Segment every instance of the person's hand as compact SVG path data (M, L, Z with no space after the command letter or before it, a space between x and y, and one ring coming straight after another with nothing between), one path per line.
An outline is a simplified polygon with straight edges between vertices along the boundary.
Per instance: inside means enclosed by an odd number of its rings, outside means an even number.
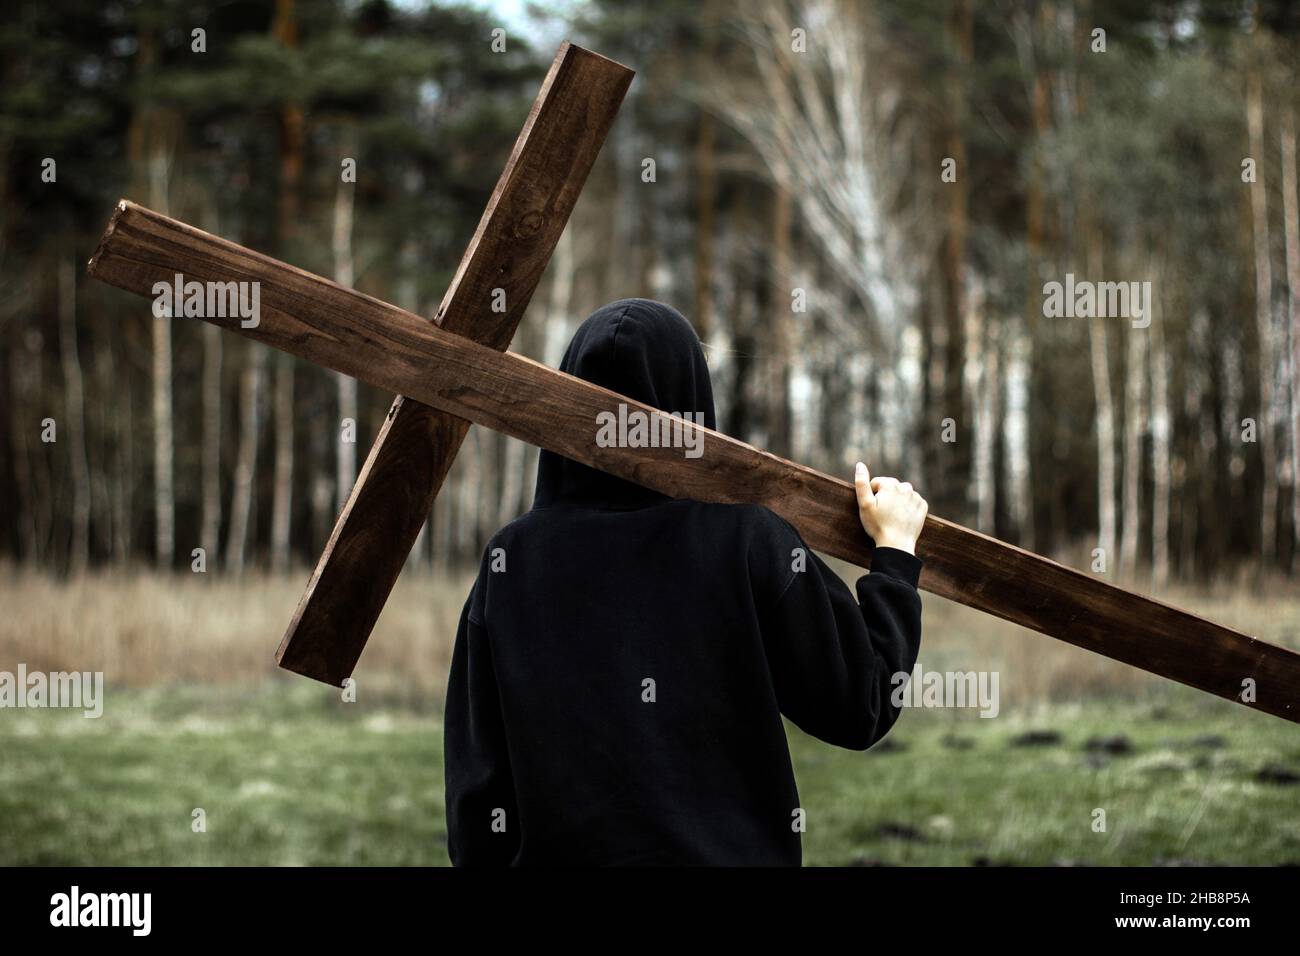
M876 547L890 547L914 554L916 541L923 528L929 505L907 482L902 482L890 477L871 478L865 463L859 462L856 466L855 478L860 520L865 531L874 540Z

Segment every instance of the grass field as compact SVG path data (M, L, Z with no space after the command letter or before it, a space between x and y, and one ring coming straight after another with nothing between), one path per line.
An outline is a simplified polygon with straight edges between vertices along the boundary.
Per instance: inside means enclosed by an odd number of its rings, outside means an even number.
M96 721L67 710L0 710L0 864L446 864L439 704L451 633L468 582L437 586L418 578L400 587L358 672L357 702L343 702L338 691L278 673L269 657L301 581L246 585L188 579L89 579L67 585L13 573L0 578L0 668L105 670L105 715ZM866 754L838 750L790 731L806 822L805 857L809 864L1300 864L1300 727L1129 670L939 601L927 601L923 664L928 668L998 669L1003 703L996 719L981 719L971 710L909 710L886 741ZM1231 593L1183 596L1219 620L1293 644L1300 598L1274 594L1267 604ZM192 831L194 809L205 811L206 833ZM1105 832L1093 828L1098 809L1105 812Z

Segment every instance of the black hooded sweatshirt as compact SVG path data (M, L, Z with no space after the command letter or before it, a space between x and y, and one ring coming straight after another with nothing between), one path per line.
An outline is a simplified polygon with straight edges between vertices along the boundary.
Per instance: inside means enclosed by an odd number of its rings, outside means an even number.
M845 748L864 750L884 736L900 713L890 701L894 675L913 671L920 642L919 559L898 549L876 549L871 573L857 580L857 599L789 524L762 506L709 504L667 497L543 450L533 508L492 537L459 623L448 687L445 718L446 803L450 857L455 865L597 865L714 864L799 865L801 812L781 714L812 736ZM711 387L702 347L688 322L672 308L649 300L627 299L603 307L581 324L564 357L562 370L671 413L701 412L705 426L716 427Z

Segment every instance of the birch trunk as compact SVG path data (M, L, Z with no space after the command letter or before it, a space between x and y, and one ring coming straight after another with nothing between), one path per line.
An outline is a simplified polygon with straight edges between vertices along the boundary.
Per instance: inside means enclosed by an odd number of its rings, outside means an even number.
M247 361L241 380L241 412L240 435L232 493L231 517L226 554L226 566L232 573L239 574L244 570L251 534L253 496L261 413L260 409L263 373L266 360L266 347L249 341Z
M956 0L952 5L947 26L948 41L954 57L946 76L945 157L955 162L955 181L942 184L947 200L943 241L940 257L945 325L944 383L939 418L953 417L961 433L956 443L941 443L937 446L943 457L941 490L952 489L963 496L970 482L971 454L967 424L972 407L964 366L967 360L967 334L972 322L967 284L967 236L968 230L967 155L964 131L967 95L966 76L973 53L973 18L971 0ZM965 512L967 501L961 500L961 510Z
M1115 561L1116 521L1115 498L1114 406L1111 388L1105 319L1091 318L1089 322L1089 338L1096 410L1096 424L1098 471L1098 543L1108 567Z
M769 339L771 343L769 400L768 447L775 454L788 458L792 454L791 393L792 328L793 318L791 307L791 258L790 241L793 207L790 191L779 183L774 185L772 216L772 262L770 300L767 305L769 321Z
M1247 78L1247 119L1250 154L1256 161L1256 180L1250 187L1251 213L1253 234L1256 316L1259 364L1258 383L1257 435L1261 467L1260 557L1264 564L1271 562L1275 555L1277 487L1273 429L1274 369L1275 362L1272 321L1272 288L1270 232L1263 170L1264 144L1263 93L1259 74L1252 61Z
M152 318L152 407L154 446L155 549L157 565L165 569L172 567L174 555L174 449L173 428L171 315ZM150 124L151 140L148 162L150 205L154 209L165 214L169 212L168 196L172 154L168 130L164 129L164 121L159 119Z
M66 440L71 469L73 490L72 531L68 561L69 572L76 576L85 572L89 556L90 485L87 459L83 377L77 342L76 313L76 268L70 249L59 251L58 282L58 303L61 360L65 387Z
M694 313L691 318L702 341L708 343L713 331L713 264L715 185L715 119L708 110L701 110L699 118L695 154L696 219Z
M966 346L967 358L964 372L967 393L974 397L974 419L970 499L975 503L977 530L990 534L994 532L996 499L995 490L996 403L1000 376L999 349L995 332L983 313L983 306L972 303L967 313Z
M131 559L134 548L132 494L135 484L135 434L131 380L129 376L119 379L118 370L126 363L120 356L121 345L117 336L111 336L108 345L110 372L111 394L120 396L113 422L114 463L112 496L114 557L117 562L124 563Z
M274 405L276 446L274 466L274 487L272 517L272 571L285 574L290 568L295 421L294 409L295 359L287 355L277 355Z
M1140 518L1140 490L1142 451L1142 440L1147 414L1145 406L1145 366L1147 341L1146 330L1128 328L1127 333L1127 354L1125 374L1125 442L1123 483L1122 526L1120 552L1120 570L1130 581L1136 574L1139 546Z
M1288 423L1291 449L1292 537L1292 565L1296 563L1296 553L1300 548L1300 195L1297 184L1297 158L1295 116L1295 108L1287 108L1282 115L1282 176L1288 298L1289 377L1290 413Z
M37 447L41 416L34 413L27 400L34 393L30 386L31 372L23 336L18 334L16 326L11 326L15 331L15 339L9 354L10 425L12 432L15 452L13 470L18 497L17 507L22 554L25 562L38 563L40 559L36 518L37 511L33 485L33 461Z
M336 511L341 513L349 497L356 475L356 423L358 415L357 382L353 377L335 373L336 395L339 422L335 435L337 450L335 483ZM332 246L335 281L344 287L352 288L355 282L353 245L352 241L354 212L354 184L344 182L341 175L336 190L333 212ZM343 441L343 427L346 420L353 422L351 441Z
M218 556L220 527L222 516L220 469L220 451L222 420L222 389L223 339L220 327L203 323L203 355L202 390L203 394L202 477L202 507L200 541L208 560L215 562Z
M1151 400L1151 425L1152 439L1151 458L1152 480L1152 574L1154 587L1162 589L1169 581L1169 529L1171 478L1172 473L1169 394L1169 360L1166 350L1162 324L1166 316L1162 306L1154 316L1150 330ZM1160 289L1161 274L1157 273L1152 287Z
M274 387L275 450L272 499L271 564L274 571L282 573L288 570L290 558L295 427L293 399L295 370L294 359L286 355L277 355L275 364ZM280 116L278 215L277 240L281 257L290 258L297 233L300 207L299 190L303 165L304 139L304 112L298 103L289 98L281 105ZM295 51L300 44L294 0L276 0L271 33L285 50Z

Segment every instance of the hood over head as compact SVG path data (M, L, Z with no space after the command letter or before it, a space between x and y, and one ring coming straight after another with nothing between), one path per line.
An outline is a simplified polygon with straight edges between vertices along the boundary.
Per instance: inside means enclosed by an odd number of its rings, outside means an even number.
M666 412L703 415L703 424L711 429L716 427L712 388L703 348L691 324L674 308L652 300L633 298L615 301L596 310L579 326L562 360L560 370ZM668 500L664 495L542 449L540 453L534 507L545 507L563 502L632 507ZM598 424L592 422L592 436L594 441Z

